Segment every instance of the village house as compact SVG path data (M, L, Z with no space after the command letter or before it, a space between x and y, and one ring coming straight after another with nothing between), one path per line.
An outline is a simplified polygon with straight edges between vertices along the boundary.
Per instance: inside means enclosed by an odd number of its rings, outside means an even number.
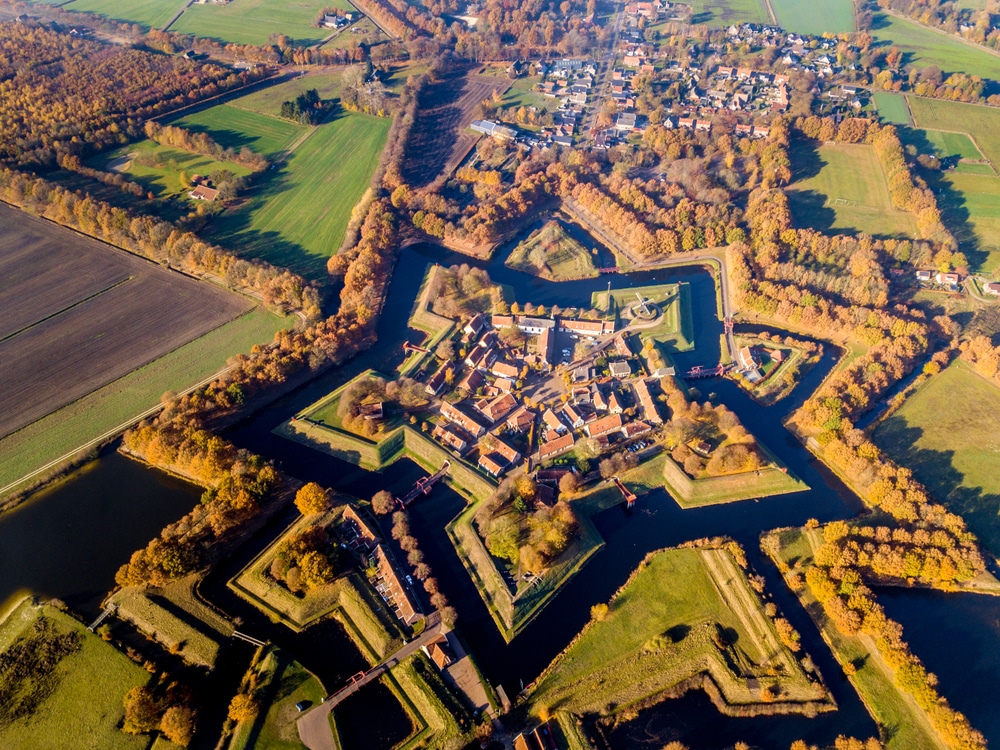
M485 382L485 376L477 369L471 369L459 383L457 388L464 391L469 394L475 393Z
M652 430L652 426L643 421L636 421L625 424L621 430L623 435L626 439L631 439L647 433Z
M369 551L380 543L381 539L361 517L352 506L347 505L344 510L338 532L352 550L359 550Z
M612 414L621 414L624 410L621 404L618 396L616 392L612 391L607 401L607 410Z
M588 436L593 438L610 435L615 432L619 432L624 424L620 414L613 414L597 420L585 427L585 431Z
M961 280L960 276L956 273L938 273L935 278L936 283L943 286L953 287L958 285Z
M629 357L633 354L624 334L619 336L615 337L613 344L614 344L615 352L620 356Z
M994 282L987 282L982 285L984 293L996 296L1000 296L1000 283Z
M593 384L593 391L592 402L595 408L604 411L608 410L608 402L602 389L597 384Z
M519 370L517 366L506 362L497 361L493 365L491 369L492 374L498 377L507 378L517 378L519 374Z
M759 365L759 360L756 354L750 346L743 346L738 353L738 361L740 369L749 371L750 370L755 370Z
M445 419L458 425L471 434L476 437L481 437L486 431L484 427L475 420L451 404L445 402L440 405L440 413Z
M544 422L549 429L560 434L566 431L566 427L552 409L547 409L542 416Z
M492 423L498 422L505 417L517 407L517 400L509 393L505 393L490 401L482 400L475 403L474 408Z
M189 197L196 200L202 200L212 202L216 200L219 196L219 190L202 184L196 186L188 194Z
M569 425L571 429L580 429L585 423L583 418L573 407L573 406L567 403L563 407L561 412L563 416L564 421Z
M421 647L427 657L442 671L454 661L454 656L448 644L447 636L440 635L429 643Z
M616 361L609 364L609 371L612 377L623 379L631 375L631 368L629 363L627 362Z
M663 420L660 416L654 400L649 390L649 386L645 380L641 378L633 381L633 386L646 421L656 424L661 424Z
M507 417L505 424L508 430L518 433L528 430L534 421L534 413L522 406Z
M448 374L451 370L450 364L445 363L429 378L425 385L425 392L432 397L437 396L441 391L446 383Z
M487 326L487 316L483 313L479 313L469 320L469 322L462 328L465 335L470 338L477 338Z
M454 425L448 424L437 424L431 434L434 439L460 454L465 452L469 446L469 437L459 428Z
M933 277L933 273L929 270L921 269L916 271L916 277L918 281L925 282L930 282Z
M378 545L373 556L376 567L378 578L376 582L376 588L397 617L406 624L410 624L416 620L418 616L410 599L403 586L392 562L382 546Z
M595 337L613 333L615 329L615 325L614 321L590 321L580 320L564 319L560 321L560 330L590 337Z
M539 459L543 461L556 457L572 449L575 444L575 437L570 433L543 444L539 450Z
M514 381L508 378L498 378L494 383L494 387L499 391L503 393L510 393L514 389L515 385Z

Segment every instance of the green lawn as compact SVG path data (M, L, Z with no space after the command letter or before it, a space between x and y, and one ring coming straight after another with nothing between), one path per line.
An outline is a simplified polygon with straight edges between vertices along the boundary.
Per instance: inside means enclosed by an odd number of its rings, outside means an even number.
M924 136L933 145L940 156L957 156L961 159L967 159L975 161L984 161L984 156L966 133L958 133L939 130L923 130Z
M291 39L294 44L305 46L316 44L331 34L333 30L311 26L313 21L324 8L335 7L357 12L346 0L236 0L226 5L192 4L171 27L171 31L196 35L203 38L212 38L231 43L265 45L274 35L283 34Z
M503 107L518 106L534 106L540 108L555 109L555 100L544 96L531 89L541 81L538 76L533 77L523 77L515 80L503 96Z
M4 721L0 722L0 747L39 750L60 750L67 747L76 750L141 750L149 745L149 737L125 734L117 728L124 715L123 697L131 688L147 684L150 674L68 615L48 605L35 606L26 598L0 626L0 651L6 655L12 644L44 646L55 642L51 639L71 633L77 634L79 646L57 660L50 671L35 669L38 661L4 670L4 677L0 682L0 693L7 702L3 711ZM38 703L25 706L27 713L11 721L8 712L16 705L12 699L15 695L19 701ZM44 637L31 638L43 617L47 620L49 631Z
M137 182L160 198L183 194L191 189L183 185L180 178L183 171L189 178L196 174L206 176L218 170L228 170L240 177L251 173L248 168L232 162L222 162L185 150L162 145L150 140L145 140L121 148L106 157L102 156L99 162L100 166L120 157L126 156L130 157L127 168L121 170L133 181ZM143 163L147 160L154 160L153 163Z
M779 682L782 697L798 701L821 700L825 690L807 680L794 656L780 644L772 622L763 613L759 598L751 591L745 577L726 550L668 549L650 554L611 602L605 619L591 621L565 651L540 676L529 698L535 709L564 710L574 714L615 712L655 697L695 673L710 671L727 703L734 705L759 702L758 690L747 683L748 676L761 678L761 685ZM724 650L713 641L718 629L732 633ZM783 672L784 678L766 677Z
M960 248L966 251L978 271L989 274L996 273L1000 266L1000 178L993 174L974 174L962 168L944 174L942 181L950 190L939 192L938 202L944 220L960 242ZM979 254L968 252L973 245ZM960 164L959 167L986 166Z
M906 103L904 95L885 92L875 92L874 99L879 116L884 120L891 123L899 125L911 125L912 121Z
M1000 168L1000 109L948 101L909 96L908 101L913 114L915 127L925 128L969 134L987 159ZM996 57L997 62L1000 63L1000 57Z
M177 349L5 438L0 443L0 487L5 485L63 455L157 404L161 395L168 390L181 390L202 380L223 367L230 356L248 352L254 344L269 342L276 331L291 326L294 319L281 317L258 308Z
M788 31L819 36L827 32L834 33L855 32L854 7L851 0L825 0L821 3L810 0L771 0L771 4L777 17L778 24Z
M997 437L995 414L1000 413L1000 388L980 377L963 361L957 361L927 383L908 399L900 410L877 428L874 434L875 442L902 465L912 468L916 477L927 485L934 498L965 518L971 529L994 554L1000 554L1000 520L997 510L1000 499L1000 444Z
M690 4L693 12L692 23L719 26L743 22L770 23L771 19L762 0L691 0Z
M245 145L257 153L272 157L287 149L296 139L308 131L308 127L279 118L276 112L270 116L235 106L241 99L231 104L222 104L186 115L169 123L198 132L206 132L222 146L238 149ZM257 95L252 93L246 99Z
M73 0L64 6L64 9L75 12L89 12L110 19L137 24L146 29L163 27L173 15L184 7L186 0L129 0L125 3L120 0Z
M787 190L793 217L797 225L822 230L828 229L864 232L878 236L914 236L916 232L915 218L909 213L894 209L891 204L885 175L873 149L868 145L835 143L818 145L814 142L796 141L790 150L793 164L793 182Z
M540 229L534 232L514 249L505 263L508 267L553 281L571 280L597 277L598 273L588 249L582 245L569 235L558 221L550 220Z
M936 64L944 73L962 72L1000 81L1000 57L988 51L966 43L957 38L935 31L911 21L898 18L882 13L877 13L868 32L880 43L888 47L897 46L904 54L903 65L921 68Z
M636 294L640 294L647 300L659 305L663 315L660 323L653 327L642 329L639 333L640 345L650 340L663 347L666 353L688 351L694 348L693 327L694 323L690 300L690 288L686 283L679 284L664 284L641 287L634 287L611 291L611 296L619 313L637 301ZM594 292L591 299L591 307L607 312L607 292Z
M214 240L248 254L313 278L326 278L326 260L339 250L354 206L368 187L391 125L391 120L355 113L343 113L331 122L321 125L298 146L286 163L260 180L260 184L248 194L249 200L245 206L227 212L208 226Z

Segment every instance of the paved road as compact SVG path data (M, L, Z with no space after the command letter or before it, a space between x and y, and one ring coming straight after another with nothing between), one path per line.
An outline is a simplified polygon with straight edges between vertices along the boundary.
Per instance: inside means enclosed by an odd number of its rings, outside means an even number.
M323 703L303 713L296 723L300 739L309 750L336 750L329 721L329 714L336 705L370 682L378 678L386 671L415 652L441 634L443 629L438 612L432 612L427 619L427 626L421 635L406 644L379 664L373 667L360 679L337 692Z

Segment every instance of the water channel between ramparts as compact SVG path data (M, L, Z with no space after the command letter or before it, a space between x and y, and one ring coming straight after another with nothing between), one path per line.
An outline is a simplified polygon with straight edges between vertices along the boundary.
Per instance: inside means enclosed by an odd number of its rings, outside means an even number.
M837 353L828 347L823 359L804 378L791 397L771 408L760 407L728 379L697 383L703 399L710 397L732 408L747 428L812 488L805 493L684 511L662 489L642 496L633 512L613 507L594 519L607 545L512 643L505 644L443 530L465 503L459 495L444 485L411 507L411 525L443 591L459 612L459 628L487 679L513 696L536 676L587 622L591 605L608 599L649 551L708 536L729 535L744 544L752 566L766 578L769 592L802 636L803 651L811 655L834 694L839 711L811 719L803 717L728 718L720 715L700 691L649 709L609 735L612 748L658 748L676 738L695 748L727 747L739 739L760 747L787 748L795 738L828 745L839 734L867 737L877 733L874 724L801 606L758 550L759 534L767 529L854 516L863 509L858 499L804 449L781 424L833 367ZM114 571L137 549L197 502L199 489L110 453L0 519L0 603L24 591L62 598L73 608L90 616L113 583ZM476 262L427 243L405 248L397 265L380 323L378 344L343 367L327 373L230 430L226 437L274 461L290 475L366 499L382 488L401 491L423 473L405 460L384 473L368 472L274 435L273 428L366 368L390 372L402 361L401 342L422 337L405 325L429 262L485 266L494 281L510 286L519 302L577 308L589 305L592 292L651 284L681 281L690 283L695 349L674 357L679 370L719 362L721 325L713 276L702 267L679 267L563 283L547 282L503 266L509 245L490 262ZM919 654L942 676L942 692L952 700L992 741L1000 741L1000 728L981 689L1000 676L1000 659L992 659L976 671L978 690L955 684L966 679L959 665L978 665L976 649L995 643L1000 627L1000 599L936 598L925 593L894 592L888 614L899 617ZM212 573L202 591L224 610L242 620L241 628L258 637L273 639L316 672L332 690L364 663L337 623L322 624L296 636L275 625L226 590L224 582L293 518L291 511L270 524L239 553ZM948 630L946 612L962 620L965 637L948 642L945 656L932 628ZM937 617L924 622L919 612L936 607Z

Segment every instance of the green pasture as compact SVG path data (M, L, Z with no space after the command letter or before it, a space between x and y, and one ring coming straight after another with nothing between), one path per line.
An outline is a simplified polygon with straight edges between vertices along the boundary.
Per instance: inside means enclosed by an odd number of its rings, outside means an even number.
M957 38L928 28L914 22L878 12L868 32L876 39L876 44L898 47L904 55L903 62L905 67L914 66L921 68L934 65L946 73L962 72L1000 81L1000 57L986 50L964 42Z
M882 120L898 125L912 125L912 121L907 106L904 95L885 92L875 92L874 99L878 113Z
M966 159L976 161L981 161L985 158L966 133L959 133L936 130L923 130L924 137L933 145L940 156L957 156L961 159Z
M567 233L558 221L551 220L515 247L506 263L508 267L553 281L593 278L599 275L587 248L582 245Z
M358 46L363 43L370 45L388 40L387 36L368 17L364 17L350 27L344 29L323 45L322 49L350 49Z
M523 77L515 80L503 96L503 107L516 106L534 107L550 109L554 108L555 100L547 98L533 89L541 80L537 75L533 77Z
M282 103L292 100L309 90L315 89L323 101L338 98L347 68L337 68L335 72L314 74L299 76L275 85L263 87L229 102L228 105L238 109L272 117L279 117Z
M981 377L965 361L957 361L917 390L894 415L880 425L874 433L874 441L900 464L911 468L918 479L927 485L935 499L965 518L971 529L994 554L1000 554L1000 518L996 512L1000 496L1000 452L997 441L996 414L1000 412L1000 387Z
M130 689L147 684L150 674L67 614L49 605L35 605L26 598L0 625L0 655L5 660L10 657L10 647L31 638L43 617L49 622L54 637L75 633L79 639L79 648L57 660L50 670L35 669L35 664L22 665L6 662L0 685L0 695L6 700L35 703L29 714L0 724L0 747L9 748L96 750L142 750L149 745L149 737L125 734L118 727L124 716L123 698Z
M185 193L191 188L181 183L181 172L185 173L189 179L195 174L206 176L218 170L228 170L238 176L249 175L250 169L235 163L218 161L186 150L162 145L150 140L145 140L119 149L110 155L109 162L117 158L129 156L128 166L122 170L130 180L137 182L160 198ZM135 157L139 155L151 155L156 161L152 165L141 164Z
M210 226L213 237L223 245L240 248L242 252L314 278L326 278L326 260L339 250L353 209L367 188L383 148L391 124L391 120L357 113L343 113L332 121L319 126L303 141L277 171L269 173L250 194L247 204L216 219Z
M238 353L248 353L254 344L269 342L278 330L291 327L294 318L281 317L258 308L220 327L10 435L0 441L0 486L4 486L60 457L156 405L164 392L183 389L208 377L225 365L228 358Z
M1000 266L1000 178L992 174L976 174L957 169L944 173L941 183L949 189L938 192L938 201L944 222L954 234L974 265L974 270L989 274L995 273ZM985 165L959 165L960 167L985 166ZM974 248L977 252L969 252Z
M211 38L230 43L261 45L266 44L278 35L285 34L295 45L306 46L318 43L333 33L332 29L313 27L313 22L324 8L342 8L349 11L357 11L345 0L236 0L224 5L192 4L170 28L174 32L192 34L202 38Z
M878 236L915 236L916 220L911 214L892 208L885 175L873 149L868 145L835 143L818 145L814 142L796 141L790 150L793 167L793 182L787 191L795 225L821 230L832 229L867 233Z
M222 146L237 149L247 145L255 152L272 158L291 146L294 141L308 131L307 127L279 117L277 111L270 115L239 108L231 103L218 105L186 115L169 123L198 132L206 132ZM257 95L252 93L248 98Z
M908 96L908 102L913 115L915 127L968 134L988 160L995 166L1000 166L1000 109L990 107L912 96ZM1000 56L996 60L1000 65ZM969 158L981 158L977 156Z
M151 28L162 28L171 18L176 13L184 7L186 0L130 0L126 2L119 0L73 0L64 6L65 10L91 13L113 20L137 24L147 30Z
M819 36L825 33L847 33L855 31L854 6L852 0L823 0L823 2L815 2L811 0L771 0L771 5L777 18L778 24L788 31Z
M692 23L719 26L745 22L762 23L770 23L771 19L763 0L692 0L688 3L692 8Z

